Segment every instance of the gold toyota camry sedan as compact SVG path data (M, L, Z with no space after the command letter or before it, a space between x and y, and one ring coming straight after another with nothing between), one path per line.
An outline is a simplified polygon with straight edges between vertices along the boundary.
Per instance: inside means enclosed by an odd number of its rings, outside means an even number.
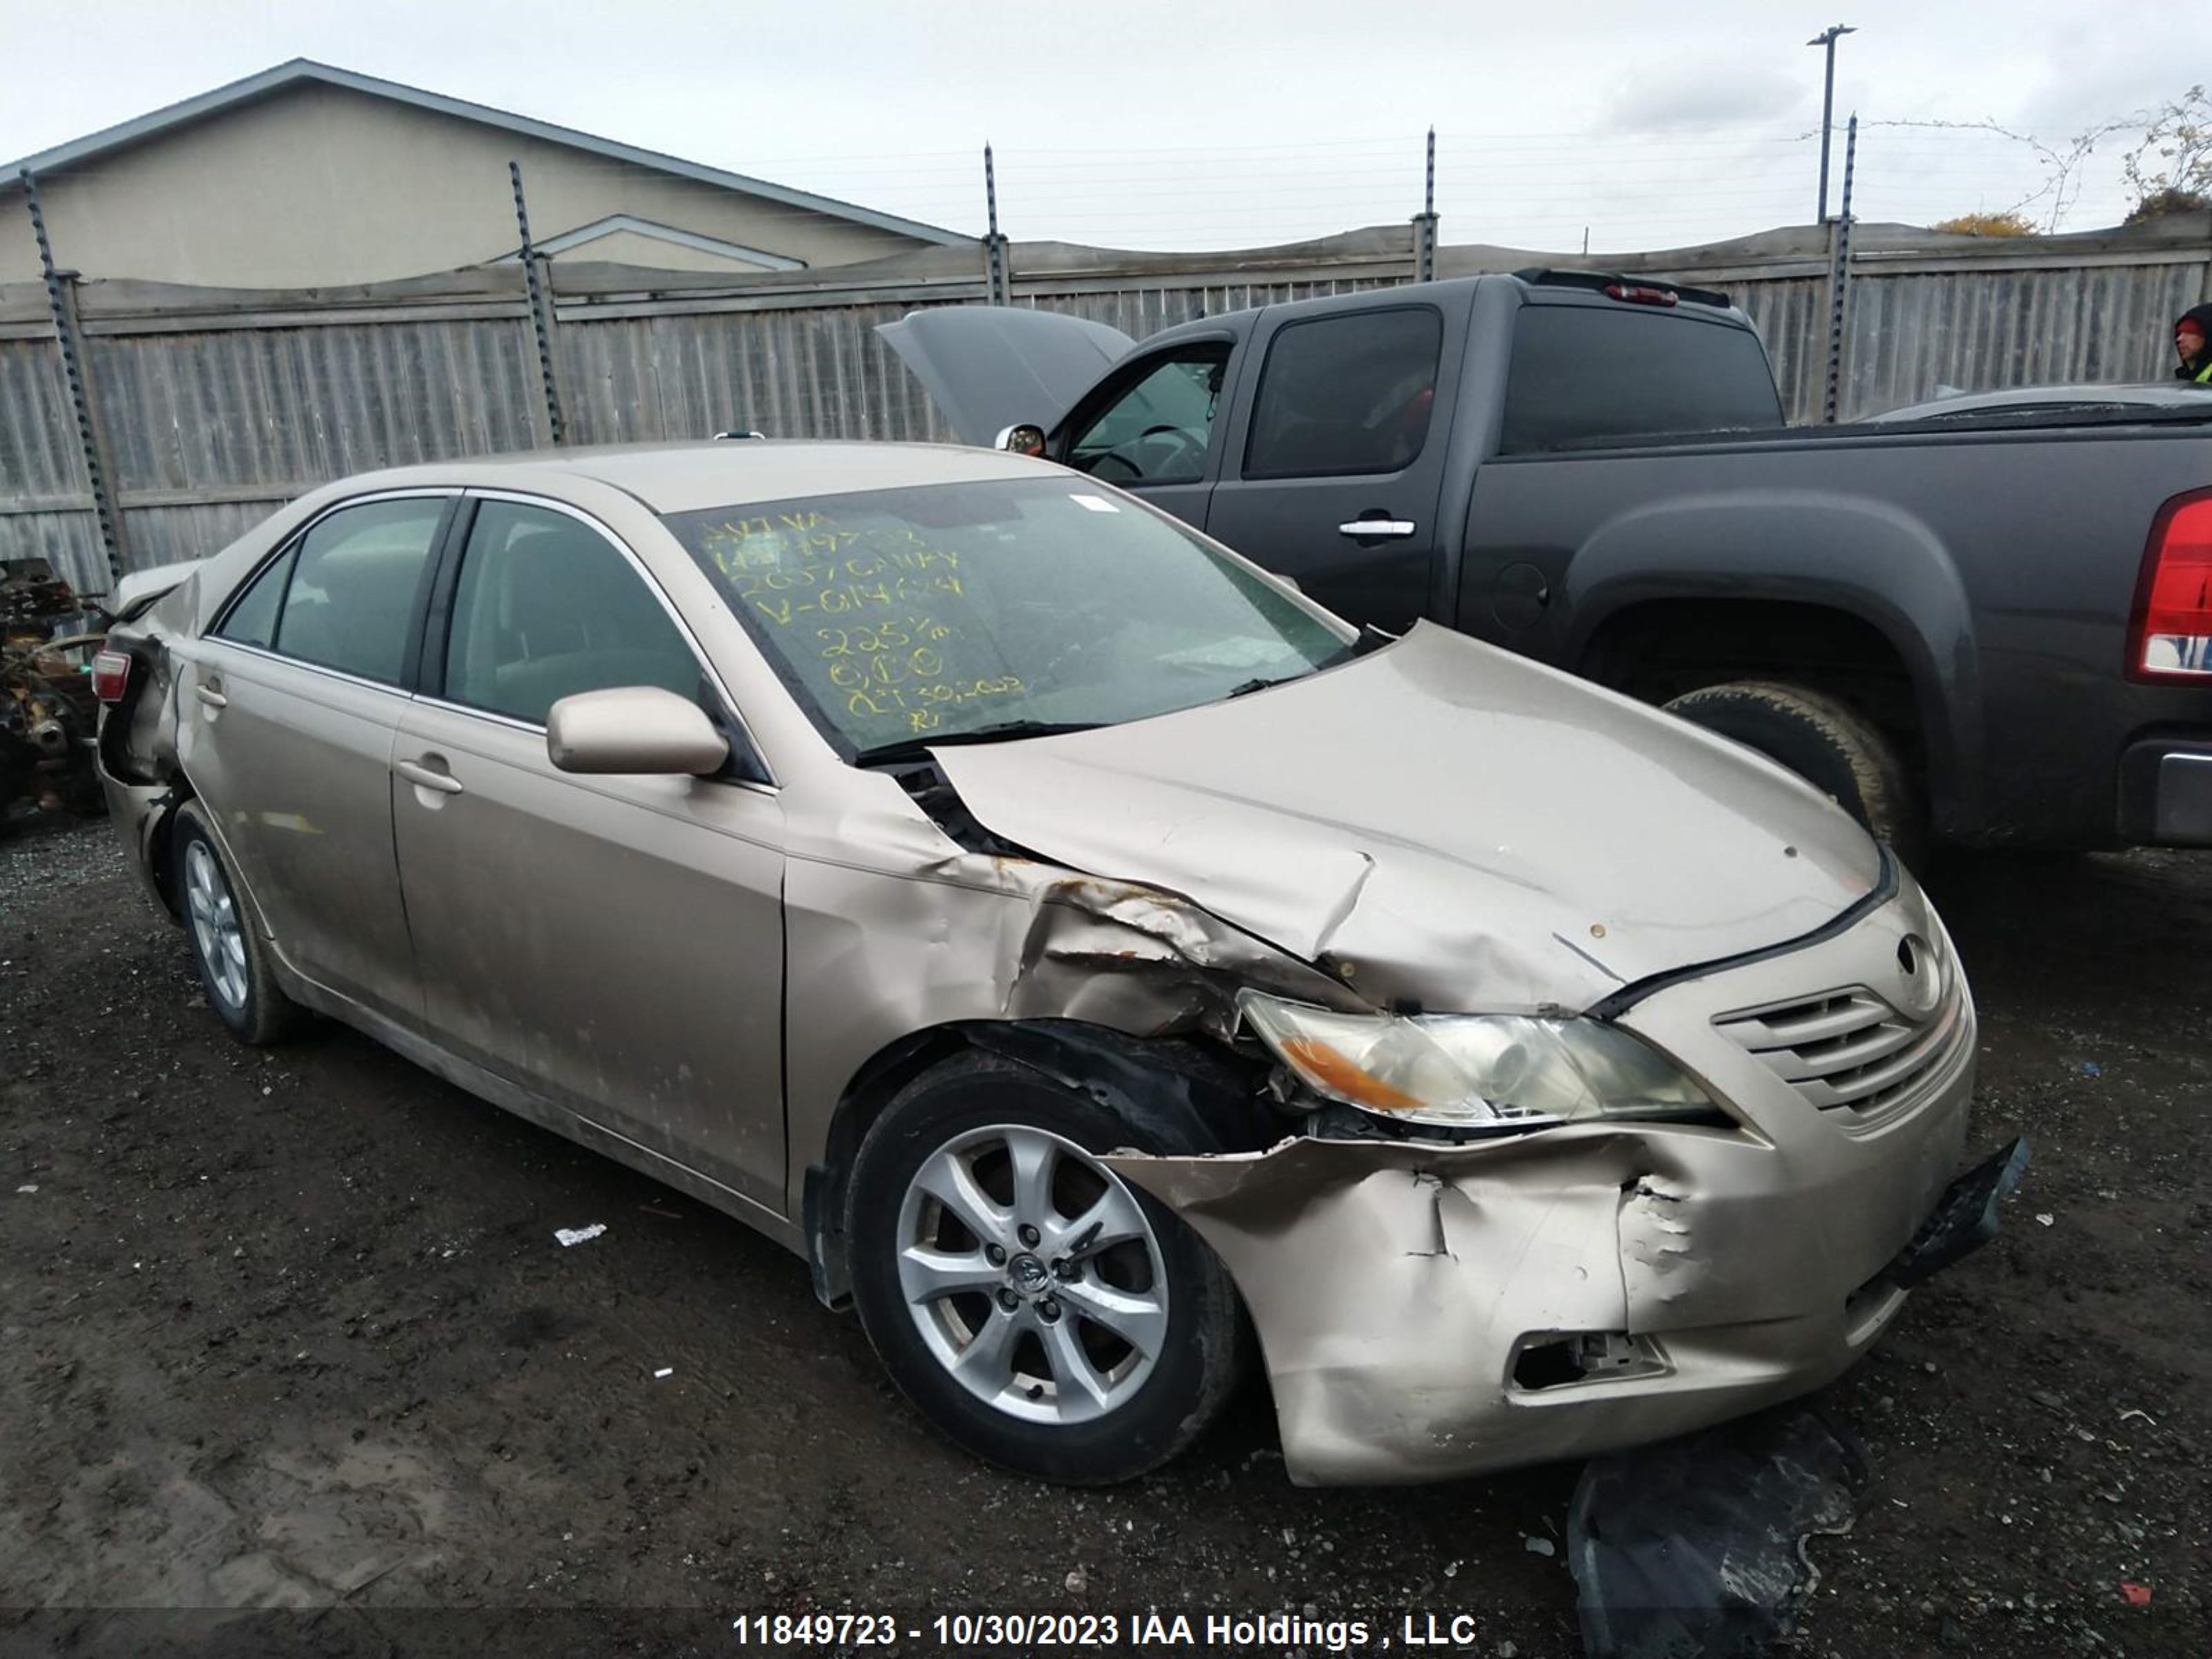
M533 455L385 471L323 488L210 560L138 584L97 664L102 768L117 823L160 902L180 921L214 1012L246 1042L276 1042L308 1011L356 1026L448 1080L733 1214L791 1248L830 1306L853 1305L898 1386L937 1426L986 1458L1071 1482L1126 1479L1170 1458L1204 1429L1254 1357L1264 1364L1294 1480L1428 1480L1677 1433L1822 1384L1875 1341L1917 1281L1984 1237L2024 1148L1957 1177L1976 1050L1973 1005L1942 924L1910 876L1831 802L1774 765L1666 715L1426 623L1399 640L1356 631L1224 548L1129 496L1040 460L945 447L747 443Z

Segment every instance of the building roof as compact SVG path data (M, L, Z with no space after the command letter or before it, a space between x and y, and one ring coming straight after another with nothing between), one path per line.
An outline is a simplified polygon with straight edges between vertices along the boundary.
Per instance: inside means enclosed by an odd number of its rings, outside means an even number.
M582 150L617 161L750 195L764 200L941 246L968 246L975 239L951 230L582 132L501 110L303 58L299 58L0 167L0 190L14 184L22 171L38 175L72 166L292 87L313 82L333 86Z

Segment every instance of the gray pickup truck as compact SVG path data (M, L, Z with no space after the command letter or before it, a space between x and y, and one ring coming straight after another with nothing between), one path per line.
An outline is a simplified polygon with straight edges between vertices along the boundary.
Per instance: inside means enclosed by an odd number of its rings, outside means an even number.
M1030 448L1150 501L1285 576L1348 618L1392 631L1426 617L1676 712L1751 745L1804 775L1911 855L1925 842L2058 848L2212 844L2212 399L2160 408L2034 406L1975 416L1786 429L1766 354L1750 321L1723 296L1646 278L1543 270L1393 288L1202 319L1136 343L1102 325L1029 308L957 307L916 313L883 330L965 441Z

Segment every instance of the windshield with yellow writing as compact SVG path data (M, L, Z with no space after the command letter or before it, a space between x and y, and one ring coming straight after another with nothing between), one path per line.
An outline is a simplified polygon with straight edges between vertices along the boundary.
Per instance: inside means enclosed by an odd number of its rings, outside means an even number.
M1237 691L1304 674L1346 653L1352 630L1279 591L1176 523L1070 475L868 492L671 515L665 520L727 599L772 665L840 750L854 756L1007 725L1112 725L1216 701Z

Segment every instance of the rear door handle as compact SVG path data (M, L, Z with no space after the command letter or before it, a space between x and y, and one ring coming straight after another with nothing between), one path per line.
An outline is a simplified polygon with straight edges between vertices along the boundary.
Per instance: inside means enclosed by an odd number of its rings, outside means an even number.
M1418 526L1413 520L1379 519L1358 519L1340 524L1337 528L1340 535L1357 539L1389 539L1411 538L1417 533Z
M401 777L419 787L443 794L458 794L464 792L464 785L449 773L417 761L400 761L394 763L394 769Z
M228 698L224 694L205 684L197 684L194 688L195 695L203 704L213 708L220 709L228 707Z

